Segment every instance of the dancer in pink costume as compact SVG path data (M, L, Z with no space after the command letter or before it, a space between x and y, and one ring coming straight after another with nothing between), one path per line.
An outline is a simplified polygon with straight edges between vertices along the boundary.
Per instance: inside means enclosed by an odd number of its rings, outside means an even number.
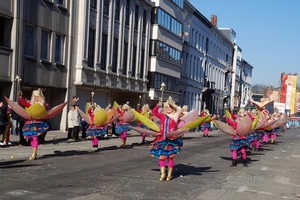
M248 138L250 142L250 147L249 147L252 151L252 146L254 149L254 151L259 151L260 143L259 139L261 134L259 130L252 130L248 136L247 134L247 138ZM254 109L248 114L252 121L254 120L258 113L256 109Z
M202 122L201 129L203 129L203 137L204 137L208 138L209 130L211 126L211 121L207 121L203 123ZM208 110L206 109L205 109L201 112L200 117L204 117L210 115Z
M231 137L230 148L230 149L232 153L232 158L233 160L231 165L229 166L233 167L237 165L237 152L239 151L241 154L243 160L243 164L245 167L249 167L248 166L246 159L247 159L246 150L247 146L249 146L249 140L248 140L246 135L244 134L240 134L237 132L236 133L236 134ZM237 131L238 130L239 123L244 123L246 122L241 122L246 115L246 113L244 109L241 109L238 113L237 119L235 120L229 119L227 116L226 121L233 129ZM246 123L251 123L252 120L250 118L250 121ZM250 128L249 131L250 133Z
M181 112L180 106L176 106L171 97L169 97L168 102L164 103L163 110L163 114L158 111L162 104L160 101L152 110L153 115L157 117L160 121L160 135L156 136L155 140L151 144L151 148L150 152L152 157L159 159L159 163L161 175L159 181L170 180L172 179L172 175L174 164L174 157L179 153L183 143L182 137L168 137L167 134L168 132L177 130L178 123ZM168 175L166 176L165 160L168 160Z
M120 135L121 141L120 149L121 148L126 148L127 132L131 129L129 128L130 124L129 121L124 120L124 114L129 111L130 108L128 104L124 104L122 107L117 109L117 111L120 115L117 121L117 124L115 128L116 133Z
M44 121L53 117L62 111L62 110L67 103L63 103L51 109L47 113L47 105L45 102L45 98L40 88L32 92L31 101L26 101L23 97L23 93L19 90L19 101L21 105L25 107L26 111L20 106L6 97L6 101L15 112L26 120L26 121L22 129L23 131L23 136L30 141L32 149L32 154L28 160L34 160L37 158L38 142L38 136L47 132L50 126Z
M151 111L148 104L144 104L146 105L143 105L142 110L138 110L136 111L147 117L148 118L150 118L150 113ZM142 138L142 142L140 144L142 145L146 143L145 141L146 137L146 134L142 134L141 136ZM148 129L149 128L141 123L138 124L139 127Z
M88 108L87 112L90 117L92 124L87 128L86 135L87 138L91 139L92 145L92 151L98 151L98 142L99 144L98 136L99 138L102 134L103 132L105 135L106 131L103 125L99 126L94 123L95 121L94 122L96 112L100 110L101 109L100 106L95 103L90 107Z
M276 143L277 133L279 132L280 128L281 127L277 127L272 129L271 138L271 144L275 144ZM279 113L273 113L272 117L274 121L275 120L278 120L280 117Z

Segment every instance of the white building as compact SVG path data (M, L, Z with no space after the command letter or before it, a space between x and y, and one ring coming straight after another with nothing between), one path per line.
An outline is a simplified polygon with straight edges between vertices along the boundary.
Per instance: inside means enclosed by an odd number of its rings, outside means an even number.
M117 101L120 105L129 102L129 105L135 108L137 103L146 99L148 95L147 84L148 80L147 77L148 73L151 25L151 12L153 5L149 0L136 1L128 0L117 0L111 1L107 0L99 1L84 1L78 0L74 5L77 11L74 24L74 52L72 58L72 64L73 72L70 76L71 82L70 88L72 94L80 98L79 104L84 106L87 99L91 99L91 91L94 95L92 100L104 108L108 102Z
M188 104L191 109L197 109L200 111L205 108L209 109L211 113L223 110L224 91L228 88L229 80L226 75L228 70L232 67L232 59L233 45L229 39L217 28L217 19L215 15L210 21L206 18L188 2L185 2L186 17L186 21L188 24L188 37L184 37L183 67L182 69L179 89L180 89L180 105Z

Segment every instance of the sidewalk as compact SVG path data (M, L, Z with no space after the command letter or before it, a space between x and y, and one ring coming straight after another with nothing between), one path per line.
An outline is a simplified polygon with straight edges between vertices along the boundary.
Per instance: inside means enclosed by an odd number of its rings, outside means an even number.
M45 137L46 143L44 144L39 144L38 151L38 157L46 154L53 153L53 151L60 151L62 152L66 150L76 150L80 151L81 150L91 151L92 147L91 140L82 141L78 142L68 142L67 135L67 131L61 131L58 130L54 131L49 131ZM0 146L0 161L16 159L28 159L32 153L30 144L20 147L18 146L19 140L19 136L11 135L10 138L10 142L14 145L6 146ZM99 140L99 146L100 148L107 145L111 145L120 146L120 137L112 137L108 136L108 137ZM128 131L128 144L135 143L137 144L141 142L141 135L133 131ZM81 134L78 135L81 136Z

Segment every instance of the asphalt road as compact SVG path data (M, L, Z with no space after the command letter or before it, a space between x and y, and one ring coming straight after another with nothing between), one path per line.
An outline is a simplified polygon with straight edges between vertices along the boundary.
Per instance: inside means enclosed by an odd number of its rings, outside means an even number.
M29 199L52 199L93 200L140 199L144 200L171 199L222 199L226 200L243 199L300 199L300 174L299 170L300 158L300 134L298 130L291 130L279 134L275 145L262 146L259 152L247 151L248 155L249 167L245 167L241 164L235 167L230 167L231 159L231 153L228 147L230 139L228 135L215 131L211 132L209 138L203 138L201 133L189 133L185 135L184 144L180 153L175 158L175 165L173 173L173 179L169 181L159 182L159 169L158 162L149 156L149 144L139 145L141 137L137 135L133 135L127 139L127 149L119 149L120 139L116 138L101 140L99 152L91 152L91 141L68 143L61 141L55 144L40 145L38 153L38 159L30 162L27 158L31 155L30 147L12 147L0 149L0 178L1 182L0 189L0 199L6 200ZM9 154L14 154L13 158L7 158Z

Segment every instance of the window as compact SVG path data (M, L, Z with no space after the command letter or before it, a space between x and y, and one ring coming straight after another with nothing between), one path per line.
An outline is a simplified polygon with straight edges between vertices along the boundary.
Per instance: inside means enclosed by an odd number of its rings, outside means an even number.
M24 55L32 58L34 57L34 42L35 28L31 26L27 25L25 25L25 46Z
M6 47L9 48L11 47L10 42L11 44L11 34L12 20L5 18L0 16L0 46Z
M107 15L109 14L109 0L103 0L103 13Z
M130 2L131 1L127 0L126 4L125 13L125 24L128 25L129 25L130 11L129 6L130 8Z
M149 79L148 77L149 83L148 81L147 87L151 88L160 89L161 87L161 83L163 82L166 84L165 91L176 92L178 92L179 79L174 77L162 74L155 72L149 72L148 75ZM184 94L183 98L185 96Z
M137 63L136 62L137 48L136 46L133 46L132 59L132 70L131 74L134 78L135 77L136 71L136 67Z
M145 55L145 50L143 49L142 48L141 53L140 68L140 78L143 79L144 75L145 61L145 57L144 53Z
M176 35L180 36L181 35L183 31L182 30L182 24L163 10L159 8L155 8L158 10L154 10L154 18L155 16L154 22L156 22L162 26ZM156 13L158 14L155 14Z
M112 68L112 72L117 72L117 67L118 69L117 65L118 61L118 39L114 38L113 49L113 55Z
M161 58L171 62L179 65L181 60L181 52L178 50L162 42L155 40L154 39L151 43L151 47L150 54Z
M88 66L90 67L94 67L94 62L95 46L95 30L91 29L89 29L89 33L88 48Z
M50 41L50 32L45 30L42 30L41 41L41 56L40 56L42 60L50 60L49 57Z
M176 5L182 9L183 9L184 1L185 0L172 0Z
M120 16L120 0L115 0L115 20L119 20Z
M139 8L136 4L135 8L135 12L134 25L134 29L137 30L138 30L138 24L139 10L138 12Z
M57 0L57 4L63 6L64 6L64 1L62 0Z
M63 64L63 60L64 44L64 36L58 35L56 35L56 39L55 52L55 62L61 64Z
M142 33L146 34L144 33L146 33L147 21L147 13L145 9L143 12L143 24Z
M107 54L107 36L106 34L102 34L102 39L101 54L101 68L102 70L106 70L106 65L107 59L106 61L107 57L106 58Z
M95 10L97 7L97 0L90 0L90 7L94 8Z
M124 42L123 57L123 63L122 74L126 75L127 73L127 67L128 53L128 43Z

